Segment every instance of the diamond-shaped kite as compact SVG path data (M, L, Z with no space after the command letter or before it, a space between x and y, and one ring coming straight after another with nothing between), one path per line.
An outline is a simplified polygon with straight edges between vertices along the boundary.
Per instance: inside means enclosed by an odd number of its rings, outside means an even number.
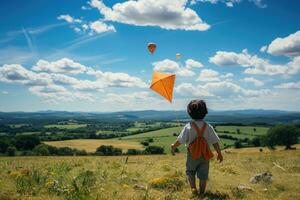
M172 103L173 94L173 90L176 76L175 74L167 74L158 72L154 72L152 78L152 82L150 88L151 89L162 96L166 99L171 103Z

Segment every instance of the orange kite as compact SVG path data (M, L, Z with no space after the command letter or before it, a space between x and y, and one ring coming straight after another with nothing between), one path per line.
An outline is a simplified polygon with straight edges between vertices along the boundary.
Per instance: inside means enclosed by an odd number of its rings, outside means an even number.
M173 94L173 90L176 76L175 74L167 74L158 72L154 72L153 74L152 81L150 88L151 89L159 94L165 98L171 103L172 103Z

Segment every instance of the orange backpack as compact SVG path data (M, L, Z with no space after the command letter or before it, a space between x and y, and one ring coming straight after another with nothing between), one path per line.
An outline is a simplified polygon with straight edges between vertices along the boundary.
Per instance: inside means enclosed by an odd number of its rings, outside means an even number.
M213 156L213 154L208 145L204 137L203 136L204 132L207 127L207 125L204 121L204 124L200 131L200 129L199 128L193 120L191 123L192 126L196 131L198 135L198 136L188 147L189 152L192 154L192 159L195 160L196 160L202 156L203 156L205 160L210 160Z

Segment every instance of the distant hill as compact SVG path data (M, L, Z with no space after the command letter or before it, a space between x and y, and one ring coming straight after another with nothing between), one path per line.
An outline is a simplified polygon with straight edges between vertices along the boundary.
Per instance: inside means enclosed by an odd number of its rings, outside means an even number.
M104 113L98 112L79 112L57 111L50 111L28 112L0 112L0 124L9 121L20 121L33 119L37 120L58 119L66 120L67 119L83 119L106 120L188 120L189 116L187 115L186 111L168 111L146 110L140 111L128 111ZM251 110L238 110L220 111L210 110L206 120L211 122L220 123L241 123L245 124L258 123L265 123L270 124L291 122L300 123L300 112L296 112L275 110L257 110L253 109Z

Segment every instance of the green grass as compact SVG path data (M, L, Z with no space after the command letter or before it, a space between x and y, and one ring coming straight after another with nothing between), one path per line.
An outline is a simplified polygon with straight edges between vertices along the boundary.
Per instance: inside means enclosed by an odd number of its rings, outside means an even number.
M105 157L93 156L85 157L0 157L0 199L22 199L26 200L33 199L37 200L92 199L105 200L109 199L138 200L170 199L183 200L191 199L191 192L185 176L185 155L180 153L175 156L167 155L130 156L126 165L127 156ZM225 150L223 163L217 163L214 158L210 163L210 171L207 189L209 196L205 199L210 200L222 199L227 200L231 199L256 200L267 200L271 199L284 200L298 200L300 195L300 170L299 166L300 160L300 151L264 151L260 153L256 147L253 151L233 150ZM262 183L252 184L248 181L253 175L266 171L272 173L274 178L273 183ZM252 188L255 192L237 192L237 187L242 184ZM154 180L161 187L153 187ZM286 170L275 167L274 162ZM168 183L161 182L168 179ZM169 187L163 187L167 183ZM173 185L179 187L174 189Z
M71 123L73 124L54 124L46 125L43 127L48 128L56 128L63 129L67 129L72 130L70 129L75 129L83 127L85 127L88 125L86 124L75 124Z
M220 131L226 131L233 132L237 133L237 129L240 129L241 134L243 134L255 136L262 135L266 134L269 128L268 127L254 126L217 126L216 128L217 132ZM256 131L252 130L255 128L256 128Z
M165 151L169 153L170 151L170 144L171 144L176 140L177 136L173 136L173 132L174 133L178 134L180 132L181 128L182 127L171 127L173 128L168 128L155 131L152 131L140 134L123 137L122 136L122 140L129 141L135 141L140 142L145 140L149 138L153 138L154 142L149 144L152 145L164 147ZM182 152L186 151L185 150L185 148L183 144L179 149Z

